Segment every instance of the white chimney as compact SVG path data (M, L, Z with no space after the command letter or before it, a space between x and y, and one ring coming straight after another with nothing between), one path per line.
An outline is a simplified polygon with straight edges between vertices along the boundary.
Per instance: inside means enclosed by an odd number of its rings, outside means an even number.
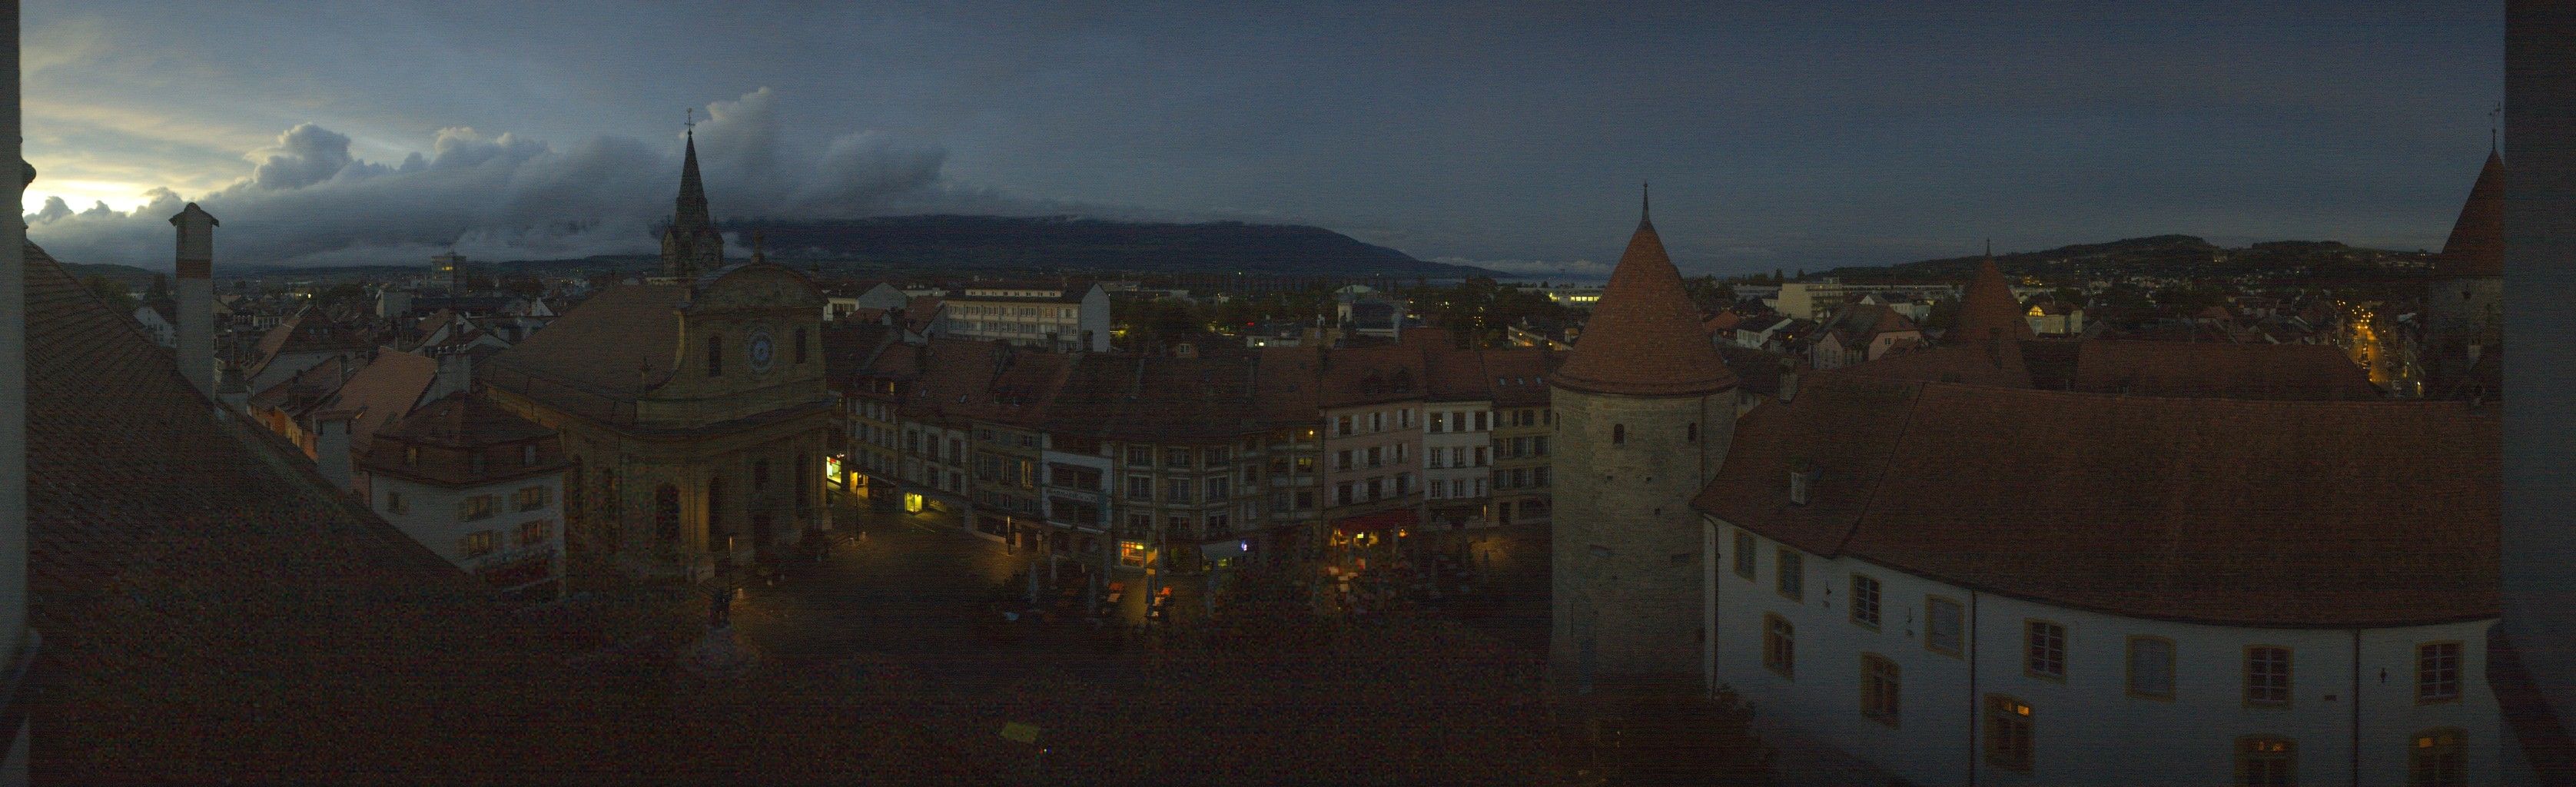
M204 396L214 396L213 311L211 272L212 229L220 223L192 201L168 221L177 228L177 253L174 291L176 311L176 361L183 377Z
M332 410L315 415L315 437L317 472L339 489L346 490L352 488L352 453L350 429L354 412L345 410Z

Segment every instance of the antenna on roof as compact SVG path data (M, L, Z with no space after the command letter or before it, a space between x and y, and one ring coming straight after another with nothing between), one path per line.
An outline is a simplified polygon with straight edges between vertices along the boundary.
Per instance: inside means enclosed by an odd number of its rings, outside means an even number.
M1988 258L1993 257L1991 237L1985 238L1985 250L1984 255Z
M2502 109L2501 102L2492 107L2489 113L2490 121L2490 154L2496 153L2498 146L2498 137L2500 121L2500 116Z
M1645 181L1641 181L1641 222L1646 221L1650 216L1650 182Z

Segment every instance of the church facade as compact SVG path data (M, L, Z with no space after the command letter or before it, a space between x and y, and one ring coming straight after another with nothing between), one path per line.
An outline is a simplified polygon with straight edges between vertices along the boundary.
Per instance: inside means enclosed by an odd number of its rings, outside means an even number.
M489 360L483 379L488 397L507 411L561 432L568 461L564 501L568 551L593 553L633 576L700 578L793 543L807 531L829 529L823 465L833 404L824 380L820 330L825 298L804 274L760 259L727 265L720 235L709 220L692 141L686 155L675 216L664 236L663 275L601 292L562 316L546 329Z

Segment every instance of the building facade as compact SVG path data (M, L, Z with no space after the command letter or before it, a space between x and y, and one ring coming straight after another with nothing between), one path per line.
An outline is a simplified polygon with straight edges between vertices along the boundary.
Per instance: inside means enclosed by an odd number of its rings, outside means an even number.
M1110 348L1110 297L1097 285L988 284L968 286L946 296L939 319L940 333L951 337L991 339L1061 352L1106 352Z
M357 461L358 485L372 510L415 540L480 579L507 598L525 602L551 601L561 595L563 571L564 474L569 465L558 435L480 400L458 395L425 406L379 434Z
M706 268L709 236L692 146L673 228L666 236L665 272L695 272L691 279L618 286L593 296L526 340L486 360L486 391L494 405L562 434L584 515L571 543L577 548L596 550L632 574L701 578L792 543L809 530L828 529L821 478L834 405L818 345L824 299L802 272L761 261Z

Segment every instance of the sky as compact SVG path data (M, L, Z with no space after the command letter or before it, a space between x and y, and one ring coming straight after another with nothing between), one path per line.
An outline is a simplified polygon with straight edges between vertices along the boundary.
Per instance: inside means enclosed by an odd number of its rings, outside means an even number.
M216 264L415 264L446 248L486 261L650 252L676 186L684 118L692 117L715 215L790 219L953 213L1314 224L1414 255L1534 276L1604 275L1634 226L1640 182L1653 182L1653 219L1679 267L1695 275L1874 265L1974 253L1988 237L2001 252L2178 232L2227 244L2314 238L2395 249L2438 249L2489 145L2490 110L2503 98L2500 2L1961 3L1410 4L553 2L204 3L24 0L22 65L29 236L64 260L170 268L168 216L192 199L221 219Z

